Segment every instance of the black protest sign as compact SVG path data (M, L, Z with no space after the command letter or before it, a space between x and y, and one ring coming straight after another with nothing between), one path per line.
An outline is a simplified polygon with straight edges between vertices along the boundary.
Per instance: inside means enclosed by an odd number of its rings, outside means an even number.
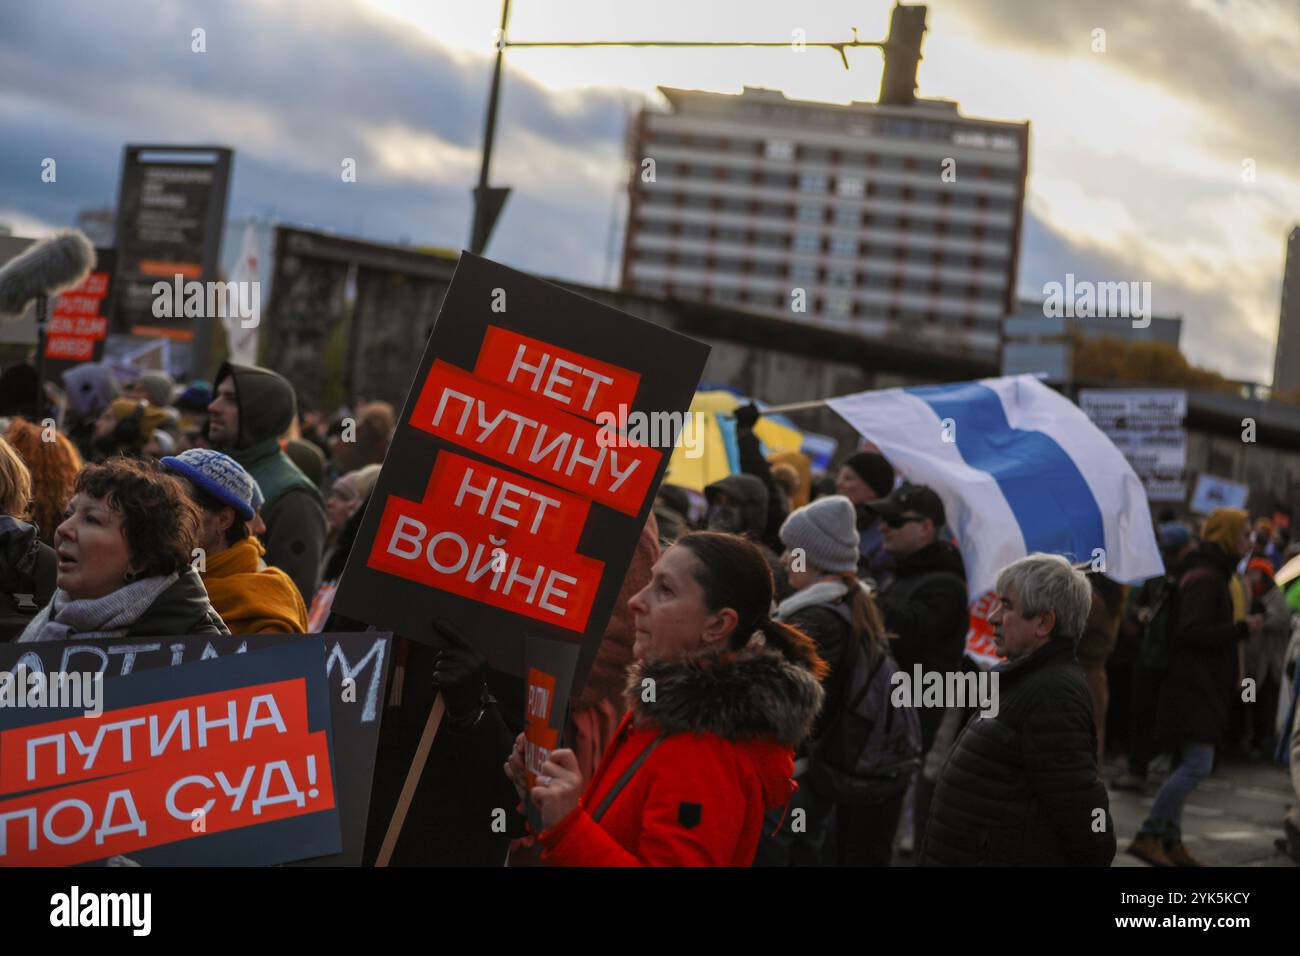
M526 641L525 761L528 789L534 786L536 777L552 752L561 747L578 648L568 641L563 643L529 635ZM543 830L539 809L527 798L525 804L529 822L535 833Z
M435 643L429 622L444 617L469 637L494 668L522 677L526 633L581 645L574 686L582 687L709 353L706 345L468 253L461 255L334 600L335 611L413 639Z
M0 849L0 866L73 865L122 859L143 866L212 865L269 865L339 853L342 847L331 742L331 720L324 669L325 649L320 638L304 638L253 654L233 655L174 668L137 669L122 677L70 672L76 707L66 697L48 696L39 707L0 708L0 825L6 838ZM34 656L24 653L12 672L31 687L48 683L49 672L28 673ZM6 651L41 647L35 645L6 646ZM66 693L70 681L51 684Z
M0 644L0 671L41 671L46 674L103 673L108 678L194 662L216 660L300 642L323 641L335 772L335 793L342 824L342 851L314 858L302 865L360 866L386 688L388 660L392 645L390 635L371 632L352 634L323 634L304 639L302 635L257 635L210 637L186 636L145 640L129 639Z
M215 147L126 145L117 204L116 250L118 256L112 309L114 330L142 336L154 335L185 340L194 338L195 321L213 320L213 310L206 308L207 296L214 294L199 283L216 281L233 154L229 148ZM161 283L166 289L159 295L155 288Z

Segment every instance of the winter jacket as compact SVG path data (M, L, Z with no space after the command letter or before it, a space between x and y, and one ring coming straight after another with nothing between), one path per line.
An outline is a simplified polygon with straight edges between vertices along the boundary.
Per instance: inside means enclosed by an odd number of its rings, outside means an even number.
M266 549L266 563L285 571L293 580L305 602L316 593L327 527L327 521L320 492L280 448L279 441L296 418L296 398L291 384L279 374L262 368L224 363L213 386L214 394L227 375L234 379L239 410L239 432L233 445L226 449L257 481L265 501L261 513L267 531L261 536Z
M266 566L262 560L264 549L257 538L249 536L206 560L206 569L201 575L212 605L234 634L281 633L306 633L307 614L304 602L291 579L280 569Z
M1280 682L1283 660L1290 636L1291 626L1291 616L1283 591L1270 582L1267 590L1254 601L1251 612L1264 615L1265 623L1260 631L1250 634L1245 647L1245 676L1253 678L1259 687L1270 681Z
M1171 643L1169 668L1161 685L1154 736L1161 745L1188 743L1218 744L1227 729L1230 703L1235 687L1238 642L1248 640L1249 632L1246 621L1234 621L1230 582L1235 572L1235 561L1214 544L1205 543L1181 566L1178 585L1177 622Z
M11 641L19 635L39 610L48 603L55 590L57 571L57 557L53 549L39 540L37 527L32 523L7 515L0 515L0 642Z
M1095 730L1090 696L1070 638L1056 638L1028 656L999 666L998 713L993 718L975 714L961 731L937 780L919 861L925 865L1028 865L1109 866L1117 844L1105 786L1098 777ZM1105 814L1103 830L1095 811Z
M774 617L797 628L814 640L819 656L830 666L830 672L823 680L825 700L810 740L819 739L823 730L839 711L849 671L843 666L850 655L852 637L850 593L845 583L837 580L818 582L796 592L780 604Z
M786 806L793 794L793 750L810 732L824 696L815 675L754 638L742 651L665 661L639 662L631 668L625 698L630 708L576 809L540 836L544 861L565 866L749 866L753 861L767 809ZM660 741L597 821L592 815L639 756ZM643 680L654 680L654 702L643 701Z
M878 599L886 630L897 636L891 643L891 651L901 672L911 673L918 663L925 672L954 672L960 670L969 622L964 567L956 547L944 541L936 541L896 561L894 578L881 592ZM939 708L921 708L920 715L923 749L928 751L944 714Z
M502 867L509 853L511 838L524 835L523 818L513 812L520 799L502 769L523 726L524 682L492 670L487 683L499 703L488 708L472 726L460 728L445 718L434 738L390 861L390 866L455 866ZM433 679L438 651L433 645L396 638L388 663L389 689L401 672L400 702L394 705L390 696L381 723L370 799L363 866L373 866L401 795L437 693ZM480 822L497 807L507 810L506 830ZM333 618L343 632L364 629L362 624Z
M127 636L155 637L189 635L223 635L231 632L211 604L198 572L187 568L171 586L164 590L130 628Z

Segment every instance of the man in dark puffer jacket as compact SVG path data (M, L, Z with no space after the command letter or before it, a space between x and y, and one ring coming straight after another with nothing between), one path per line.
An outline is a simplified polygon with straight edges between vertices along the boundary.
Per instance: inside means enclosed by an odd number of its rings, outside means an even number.
M927 865L1109 865L1117 849L1106 790L1098 776L1092 702L1074 651L1091 607L1092 593L1087 578L1059 556L1035 554L1012 563L1000 573L996 589L1002 605L991 615L997 648L1008 660L995 670L997 716L973 716L959 736L937 782L920 862Z

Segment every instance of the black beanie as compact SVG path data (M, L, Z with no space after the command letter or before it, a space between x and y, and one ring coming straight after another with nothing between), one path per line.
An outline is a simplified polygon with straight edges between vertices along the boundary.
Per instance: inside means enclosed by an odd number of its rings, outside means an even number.
M845 465L851 469L882 498L888 496L894 487L895 477L894 467L879 453L863 451L853 455L845 461Z

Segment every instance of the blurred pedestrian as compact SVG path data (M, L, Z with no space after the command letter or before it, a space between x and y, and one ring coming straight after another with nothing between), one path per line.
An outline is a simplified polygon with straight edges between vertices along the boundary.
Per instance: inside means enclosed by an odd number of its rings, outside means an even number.
M706 530L743 535L757 545L767 562L775 583L777 600L782 600L792 592L777 553L764 540L769 513L767 488L761 479L753 474L737 473L713 482L704 489L708 508L705 519Z
M1250 547L1248 514L1238 508L1218 508L1209 515L1202 530L1202 543L1179 570L1176 594L1177 620L1169 650L1169 667L1162 683L1156 717L1155 738L1158 744L1172 748L1177 765L1163 784L1128 852L1153 865L1200 866L1181 841L1181 822L1185 801L1197 784L1212 772L1215 750L1227 730L1230 702L1234 697L1239 645L1264 624L1262 616L1253 616L1249 622L1235 606L1232 584L1237 563Z
M379 401L365 404L359 407L354 418L344 421L338 431L329 439L330 453L334 473L338 475L357 470L371 464L382 464L396 428L396 413L390 403Z
M381 465L373 464L346 474L335 481L325 501L328 529L324 549L322 576L327 580L336 580L341 574L330 577L326 570L333 563L341 532L350 519L368 499L380 475ZM346 550L342 556L346 561Z
M887 497L894 488L895 471L888 461L877 452L863 451L850 456L838 471L835 480L835 492L844 496L854 505L859 536L859 574L879 581L889 563L889 557L883 547L884 535L880 514L869 507L870 503Z
M95 423L91 441L94 461L102 461L116 455L144 456L146 448L154 438L154 432L168 420L168 414L164 409L151 405L146 401L123 398L112 401Z
M880 515L883 529L883 548L893 564L892 576L879 592L878 599L886 630L892 635L891 650L900 670L911 674L918 665L924 673L948 674L964 670L963 662L969 619L964 566L957 548L937 536L947 521L942 499L928 486L904 483L885 498L871 500L866 506ZM917 776L912 800L913 846L919 845L923 837L933 782L924 773ZM929 753L945 715L944 708L922 708L919 714L923 756Z
M1106 664L1116 645L1124 608L1125 588L1099 571L1088 571L1089 565L1085 563L1080 569L1085 573L1090 585L1092 599L1089 613L1077 647L1077 656L1085 678L1092 701L1097 737L1097 767L1104 767L1106 719L1109 705L1110 693Z
M41 540L47 544L52 544L55 528L62 522L67 504L73 493L73 487L77 474L83 466L83 461L76 447L68 437L51 426L42 427L21 418L13 418L4 435L28 466L32 485L30 516L38 528Z
M96 422L113 401L122 396L122 388L115 373L104 363L82 363L65 371L62 377L67 403L63 427L83 458L89 458L92 453L91 443Z
M1263 626L1252 632L1245 645L1244 677L1253 681L1253 699L1245 702L1239 694L1235 698L1244 709L1244 749L1255 759L1265 759L1272 754L1275 744L1275 722L1285 653L1291 634L1291 615L1285 596L1275 583L1272 563L1267 558L1253 557L1248 563L1245 578L1251 614L1263 616Z
M36 526L28 520L28 506L32 498L32 483L27 467L17 452L4 438L0 438L0 642L9 642L19 635L50 600L54 592L57 560L54 551L39 539Z

